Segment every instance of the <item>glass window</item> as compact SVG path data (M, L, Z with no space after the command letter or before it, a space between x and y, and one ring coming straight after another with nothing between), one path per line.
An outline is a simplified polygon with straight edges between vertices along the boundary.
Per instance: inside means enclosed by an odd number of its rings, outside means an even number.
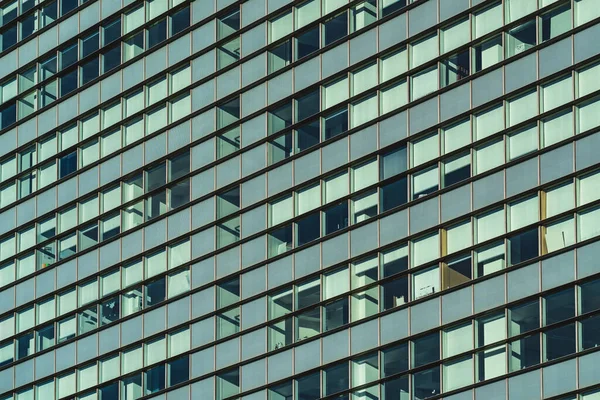
M573 115L570 109L542 120L542 145L546 147L563 140L573 135Z
M573 84L571 75L561 78L541 87L542 92L541 95L541 112L545 112L561 105L569 101L573 100Z
M426 162L431 160L439 156L439 140L438 135L439 134L435 133L430 135L413 142L412 147L412 166L415 167Z
M516 201L509 204L509 232L538 221L539 208L539 204L537 196L536 196Z
M482 173L498 166L504 163L504 144L502 138L499 139L480 146L475 149L475 165L476 173Z
M413 174L413 200L423 197L438 190L439 188L439 178L438 169L439 168L435 167L418 173Z
M567 4L542 15L541 20L541 42L549 40L566 32L571 29L571 19L570 4Z
M438 292L440 291L440 281L439 268L436 266L423 270L413 274L413 297L415 300Z
M437 67L433 67L411 77L412 81L411 90L411 100L415 100L435 91L438 89L438 76Z
M380 62L381 67L380 74L380 79L381 83L385 82L407 71L408 67L407 65L408 61L408 54L407 49L403 48L394 52L381 57Z
M534 89L534 91L519 96L508 101L508 126L514 126L537 114L537 93Z
M294 27L293 22L293 17L292 10L289 11L271 20L269 24L270 25L269 38L269 43L272 43L289 34L293 31Z
M467 221L451 227L447 229L446 234L447 240L446 249L448 254L461 250L472 245L472 240L471 225L470 221Z
M538 149L538 134L537 125L533 125L522 129L507 136L507 155L509 160L512 160L530 153Z
M505 233L504 220L504 209L500 209L498 210L490 211L482 215L476 217L476 242L480 243Z
M535 20L530 20L508 31L506 35L506 55L509 57L519 54L533 47L537 44L536 37L536 24ZM524 0L522 3L531 2L531 0ZM518 3L513 0L513 3Z
M353 72L351 76L352 76L351 85L351 90L352 96L359 94L377 85L377 63L375 62L373 63Z
M577 205L583 205L598 199L600 199L600 172L594 172L587 175L581 176L578 181L578 188Z
M411 68L414 68L425 63L430 60L434 58L438 55L438 40L437 35L433 35L428 37L420 40L411 45Z
M470 23L468 18L461 21L454 24L448 27L441 29L441 42L442 53L448 52L469 42L470 40Z

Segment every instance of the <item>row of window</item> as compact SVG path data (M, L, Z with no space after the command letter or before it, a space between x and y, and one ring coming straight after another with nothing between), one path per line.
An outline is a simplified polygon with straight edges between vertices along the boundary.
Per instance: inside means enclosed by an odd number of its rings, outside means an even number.
M328 366L322 373L331 375L323 379L326 385L320 395L319 386L311 388L314 398L330 395L385 378L404 374L413 368L421 368L432 364L436 365L414 374L413 390L417 390L420 383L426 382L431 391L418 398L425 398L516 371L595 347L600 326L599 315L586 316L576 322L561 323L578 315L593 312L600 308L600 302L597 292L600 281L594 280L581 285L546 294L540 298L454 325L438 331L394 344L350 360ZM39 382L42 387L52 382L70 389L57 395L60 396L84 390L146 366L151 367L143 373L146 379L144 395L166 388L164 366L156 363L190 350L190 331L186 328L165 335L80 367L74 373L69 372L49 381ZM252 363L242 367L221 372L216 377L217 399L225 398L261 384L247 381L242 386L240 375L259 365ZM170 368L181 361L180 379L176 382L184 382L192 376L199 376L212 371L214 350L208 349L190 355L191 369L187 357L169 361ZM344 357L348 349L323 349L329 354ZM266 369L256 374L252 374L253 378L266 383ZM402 375L402 393L408 394L408 375ZM319 377L318 371L300 379L307 383ZM292 382L268 389L279 393ZM287 328L282 324L278 330L280 335ZM540 333L539 328L551 326ZM226 358L237 358L236 354Z
M115 68L124 62L144 52L144 37L146 33L147 49L167 39L167 19L165 18L141 32L119 44L111 47L95 58L89 60L79 68L74 69L55 80L48 82L38 90L34 90L23 95L15 100L7 100L0 111L2 129L26 117L41 108L46 106L73 91L78 87ZM41 62L40 74L44 80L58 72L56 60L60 60L61 69L66 68L77 61L78 51L78 45L75 44L59 53L59 57L55 56ZM170 19L173 25L172 35L189 26L190 16L188 7L174 14ZM20 81L26 86L34 86L37 81L37 65L24 76L19 75ZM16 79L2 84L2 99L13 97L16 93ZM98 33L94 33L94 38L90 39L89 48L84 53L95 51L98 47ZM120 21L112 22L111 27L116 24L120 29ZM119 37L120 32L118 31L114 34Z
M598 305L597 292L598 281L583 283L575 296L572 288L567 290L544 297L544 305L541 319L544 325L553 324L564 320L574 315L574 305L579 303L579 313L584 314L596 309ZM246 322L246 318L242 320L243 326L247 324L252 325L263 321L268 318L278 318L291 311L291 303L297 304L297 308L311 307L311 301L315 296L314 289L316 283L312 280L299 283L296 287L296 295L292 296L292 291L285 290L269 297L269 317L259 317L265 310L264 299L252 302L244 305L245 315L251 319L259 318L254 323ZM38 305L38 317L52 318L58 304L59 311L76 303L79 297L80 305L95 298L98 294L98 287L100 287L103 294L118 289L120 275L118 271L106 273L99 286L97 280L89 281L81 284L77 293L73 290L64 293L64 298L50 299ZM539 290L536 282L538 273L538 265L534 265L510 272L508 282L514 282L514 286L508 289L509 301L535 293ZM498 278L490 281L483 282L475 288L476 304L475 312L491 308L504 302L504 285L498 287ZM124 294L121 301L125 304L132 298L134 303L144 304L147 300L149 305L157 304L153 301L163 301L165 294L165 278L158 281L147 283L143 291L141 285ZM101 302L101 307L97 312L95 306L91 309L85 308L77 320L80 325L81 332L95 322L90 322L90 314L98 312L105 318L111 317L118 318L119 300L114 297ZM292 319L285 319L269 328L269 348L273 350L289 343L285 341L293 338L292 327ZM239 281L230 281L220 284L217 288L217 307L225 307L232 302L241 290L251 290L245 282L241 289ZM296 341L308 337L312 329L320 329L313 322L320 319L318 309L316 314L308 312L301 312L296 316L297 326ZM233 333L230 324L232 320L237 320L239 330L240 315L239 308L222 312L217 315L217 333L219 338L225 337ZM329 287L329 292L336 291L348 280L348 268L334 271L323 277L323 287ZM348 305L342 308L338 305L334 312L327 312L327 304L323 310L323 322L327 321L332 325L324 325L323 331L337 327L335 323L345 320L342 324L348 323L347 317ZM142 276L142 264L138 262L127 267L130 271L123 270L123 286L139 282ZM370 280L369 276L375 276L365 264L358 263L350 267L354 274L356 273L353 286L361 285ZM174 288L189 288L188 268L170 276L167 290L177 290ZM398 268L398 251L391 251L381 256L385 264L384 269L388 275ZM146 264L148 277L150 269L155 269L155 265L163 265L164 272L166 261L166 253L162 251L162 255L149 257ZM34 318L33 309L28 308L16 317L20 324L31 324ZM532 315L537 315L539 305L534 307L527 307L520 311L519 320L530 320ZM57 329L65 334L76 331L76 321L74 317L63 321L65 326ZM173 248L169 251L172 258L181 258L181 249L188 248L183 253L189 253L189 244L182 243L177 249ZM210 325L214 324L214 318L203 320L198 323L199 332L212 332L214 328L209 328L202 322L209 322ZM40 330L41 338L35 340L49 340L45 343L52 343L54 331ZM33 346L32 338L26 335L21 342L18 338L15 346L27 349L27 344ZM1 324L2 331L12 329L13 321L12 317ZM193 302L200 304L212 303L212 299L208 302L205 297L200 296ZM377 296L377 292L370 290L366 299L372 302ZM253 285L261 285L256 280L257 276L248 276ZM353 299L351 303L353 313L359 302ZM561 256L558 260L560 264L571 262ZM385 300L390 307L403 304ZM338 293L323 293L324 298L330 298ZM169 265L178 265L186 260L171 261ZM523 281L532 283L527 285L529 288L523 292ZM567 272L573 268L565 268L561 265L556 265L563 271ZM382 295L392 286L384 284ZM418 325L414 321L413 329L418 330L422 323ZM374 312L364 316L373 315L378 312L376 303ZM470 314L472 306L468 305L468 311L466 315ZM317 279L316 286L317 290L321 286ZM360 270L367 270L362 277ZM145 293L145 300L141 298L141 293ZM395 300L401 296L389 296ZM124 306L123 310L124 314L129 308ZM518 334L529 330L524 328ZM362 295L355 298L364 300ZM582 253L580 263L585 258ZM516 315L516 307L511 314ZM432 321L425 323L430 327ZM9 351L12 355L12 343ZM521 274L526 270L528 271L526 275ZM212 298L214 291L209 291ZM178 279L177 283L171 280L174 279ZM546 268L544 261L542 269ZM511 323L509 329L515 326ZM281 336L283 331L287 336ZM133 296L126 295L133 292ZM342 303L343 299L335 303ZM231 311L238 311L235 315ZM506 279L500 276L501 281ZM102 323L107 323L111 320L107 320ZM174 277L178 275L181 279ZM545 289L547 284L543 283ZM529 316L520 315L524 313ZM549 280L554 280L554 276ZM526 314L524 310L529 310ZM345 270L345 274L341 273Z
M123 384L122 398L131 399L136 399L143 395L152 393L188 380L190 371L188 355L161 364L167 358L179 355L190 349L190 330L186 328L179 331L166 334L146 343L135 346L73 370L51 379L39 382L33 387L17 392L17 399L34 399L34 392L36 399L45 400L62 398L125 375L144 367L152 365L151 369L131 375L120 382L116 381L100 389L102 399L118 399L119 383ZM89 400L98 398L95 392L83 394L77 398ZM140 387L143 374L145 378L144 394Z
M191 71L188 65L158 78L131 94L115 101L99 110L86 114L73 124L57 132L48 135L44 135L43 139L35 143L18 153L9 156L0 163L0 179L4 181L54 156L59 152L70 149L78 143L92 137L101 131L114 126L126 118L130 117L146 108L158 104L166 97L182 89L191 83ZM116 132L110 132L98 139L102 142L103 153L102 157L136 141L144 136L143 121L137 119L124 125ZM186 107L183 103L173 102L179 107L189 113L189 99ZM122 140L116 140L122 135ZM178 109L172 113L178 113Z
M137 92L127 98L125 104L131 106L122 114L129 115L132 109L139 110L167 92L167 85L170 93L190 82L189 67L172 73L168 86L166 78L161 78L147 87L147 95ZM319 108L314 106L319 93L313 93L296 100L293 107L286 106L269 114L269 131L276 131L290 124L292 111L296 115L295 119L302 119L317 112ZM332 105L348 97L348 80L350 80L353 94L373 86L376 82L365 84L363 89L357 89L357 82L364 82L369 80L368 76L377 76L372 69L377 68L376 64L351 74L352 78L344 79L325 86L323 90L324 103L327 108L329 98ZM547 108L568 100L573 96L568 96L570 79L564 78L544 88L543 99L561 98L555 104L544 106ZM219 136L217 147L217 156L225 156L239 148L239 129L233 129ZM218 127L226 125L239 118L240 112L239 101L232 101L218 107ZM313 122L297 130L295 141L304 148L309 147L319 140L314 138L318 125ZM336 134L345 130L348 125L347 120L338 109L330 118L324 118L324 123L331 121L329 129L325 126L325 133ZM522 108L534 110L535 96L525 96L510 103L515 112L511 113L510 124L516 123L523 118L515 115ZM287 148L292 136L281 138L272 144L272 160L276 161L292 153ZM102 127L119 119L121 112L121 106L110 105L102 114ZM82 122L81 137L84 138L97 132L98 120L97 115L88 117ZM127 128L124 142L127 143L138 138L144 130L141 123L132 122ZM598 67L582 70L578 75L578 87L581 94L590 92L585 84ZM568 126L568 116L561 116L548 121L547 125L550 132L565 132L561 128ZM116 149L120 134L107 134L102 143L106 154ZM56 147L55 138L48 138L45 142L39 144L42 159L51 155ZM52 182L55 178L56 165L49 165L39 174L42 185ZM481 121L493 121L496 126L502 122L502 110L493 109L493 113L481 113ZM581 109L586 111L580 119L586 119L580 125L585 128L593 122L593 105L586 105ZM366 113L374 105L372 97L357 103L355 114ZM11 175L15 169L14 159L9 159L3 163L2 174L3 178ZM400 89L406 90L406 85L397 85L382 93L383 112L387 111L384 101L386 92L396 92ZM19 169L33 164L36 160L28 160L33 150L29 149L21 157L26 157ZM24 179L22 192L27 193L35 178L30 175ZM95 149L99 147L97 142L91 144L87 150L91 160L97 158ZM68 129L64 131L70 135L64 139L69 143L73 142L75 132ZM162 107L151 114L162 120L165 113ZM178 105L174 110L187 110L187 108L178 106L190 102L183 99L174 103ZM68 173L72 158L71 154L65 162L65 168L58 168ZM11 201L16 193L9 188L6 194L7 201ZM42 154L42 144L47 144L45 151L46 155ZM478 131L477 137L485 136ZM61 148L65 147L61 138ZM397 53L390 57L396 59Z
M101 158L109 156L122 148L124 140L137 140L158 130L175 121L188 115L191 105L190 94L185 94L170 102L157 106L133 121L126 127L118 127L113 131L109 132L58 158L43 164L37 169L18 177L14 181L0 188L0 206L6 206L37 191L42 189L56 181L74 173L79 169L97 161ZM76 127L72 127L65 131L61 132L60 138L68 140L70 135L71 143L76 143L76 137L77 131ZM49 145L56 145L56 137L51 137ZM33 158L35 154L35 147L27 154ZM10 163L14 161L11 157ZM61 140L61 144L66 143Z
M0 34L0 51L4 51L30 36L39 30L47 26L89 0L66 0L46 1L26 0L16 0L5 3L0 9L0 27L2 27ZM36 2L42 5L31 12L32 8L36 6ZM19 16L24 16L18 20L12 23Z
M0 245L0 258L4 260L48 240L77 226L85 223L78 232L59 238L58 242L50 241L33 253L22 255L15 264L11 263L0 268L0 286L13 281L17 270L17 279L26 276L55 262L93 245L159 216L170 210L183 206L190 201L190 187L189 180L185 180L153 194L113 214L103 216L99 221L95 219L99 216L147 193L155 190L189 173L190 165L189 152L170 159L134 176L120 184L83 199L77 204L37 223L22 229L15 236L7 238Z

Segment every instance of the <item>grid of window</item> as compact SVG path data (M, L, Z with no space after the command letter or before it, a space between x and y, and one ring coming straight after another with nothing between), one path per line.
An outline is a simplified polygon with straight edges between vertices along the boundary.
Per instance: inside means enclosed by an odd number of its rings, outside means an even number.
M598 360L600 270L597 265L600 207L600 52L591 44L598 33L600 13L593 0L379 0L233 1L131 0L9 0L0 3L0 400L77 399L128 399L310 400L319 398L426 399L596 399L600 383L592 371Z

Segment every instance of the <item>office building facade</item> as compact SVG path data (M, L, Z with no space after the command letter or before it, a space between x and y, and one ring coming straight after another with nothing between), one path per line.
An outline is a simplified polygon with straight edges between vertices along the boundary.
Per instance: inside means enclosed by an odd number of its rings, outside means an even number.
M600 396L600 2L596 0L140 0L0 0L0 400L236 399L247 400L381 399L390 400L599 400Z

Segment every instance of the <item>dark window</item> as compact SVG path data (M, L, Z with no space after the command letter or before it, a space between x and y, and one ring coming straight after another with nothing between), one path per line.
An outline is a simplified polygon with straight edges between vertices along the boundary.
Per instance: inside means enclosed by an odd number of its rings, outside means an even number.
M189 6L177 12L171 16L171 35L175 35L190 26L190 10ZM238 17L239 22L239 13L237 13Z
M35 0L22 0L21 5L21 14L23 14L32 8L35 4Z
M335 329L341 326L348 324L349 322L348 313L349 315L348 298L346 297L343 298L325 305L324 308L324 316L323 327L324 331Z
M384 310L400 306L408 302L408 279L405 275L403 277L393 280L382 285L383 307Z
M21 336L16 339L17 349L17 355L16 359L18 360L33 354L34 351L33 346L34 341L33 340L33 332Z
M1 38L2 50L3 51L16 44L17 40L17 24L16 24L12 26L11 26L1 34Z
M151 369L146 372L146 389L145 394L151 394L159 391L166 388L165 381L165 365L160 365Z
M600 344L600 315L596 315L589 318L585 319L581 321L582 343L582 349L597 348Z
M539 300L537 300L509 308L510 324L510 336L514 336L536 329L540 327L539 304Z
M310 375L297 379L297 400L314 400L320 398L320 380L319 371Z
M385 2L383 7L382 8L382 16L385 16L390 14L406 6L406 0L396 0L389 2Z
M120 45L117 45L106 51L103 55L103 74L119 66L121 61L121 49Z
M174 209L183 205L188 204L190 195L190 190L189 179L186 180L178 183L170 189L170 208Z
M385 382L383 390L385 399L401 399L408 398L408 386L409 384L407 375L402 377L396 378Z
M73 91L77 88L77 70L73 70L73 71L67 74L63 75L60 79L60 97L64 96Z
M268 134L270 135L280 131L291 125L292 121L292 109L291 104L286 104L280 107L279 108L269 112L268 117Z
M90 54L99 49L99 34L100 33L96 32L91 35L87 37L82 39L82 47L81 51L82 53L82 57L84 57Z
M348 226L348 207L347 202L344 202L329 208L324 211L325 217L325 235L330 234L344 228Z
M188 355L173 361L169 362L169 386L173 386L186 381L189 379L189 366Z
M409 359L408 352L408 343L404 343L397 346L386 349L382 351L383 361L383 377L391 376L391 375L403 372L408 370L408 363Z
M17 102L13 101L0 110L1 125L0 128L4 128L16 122L16 103Z
M184 153L171 160L170 165L170 169L169 171L170 177L169 181L173 181L189 173L190 167L190 155L189 151Z
M268 73L272 73L290 64L292 60L292 44L291 40L288 40L271 49L268 53Z
M517 264L538 256L538 230L535 228L512 237L509 239L510 257L510 264L513 265Z
M21 40L25 39L26 38L32 34L36 29L36 22L37 18L36 15L29 15L21 21Z
M510 343L511 358L511 371L518 371L518 370L536 365L540 363L540 338L539 334L533 334L535 335L525 337Z
M104 25L102 30L103 34L103 45L106 45L120 38L121 34L121 22L120 18L105 25Z
M50 3L46 1L44 6L41 11L41 25L42 27L46 26L51 23L57 19L58 11L57 1Z
M441 62L441 85L444 87L467 77L470 75L470 70L469 49L449 57Z
M78 0L61 0L61 17L77 7L78 3Z
M582 314L600 309L600 280L596 280L582 284L581 285L581 312Z
M149 49L155 46L166 39L167 28L167 24L166 19L162 19L162 20L152 25L148 29L148 49Z
M296 101L297 109L297 121L300 121L318 113L320 109L319 96L319 89L314 91L297 99Z
M59 179L64 177L76 171L77 169L77 155L76 151L73 152L62 157L59 161Z
M347 109L342 109L334 112L324 117L324 139L329 139L334 137L347 131L348 129L348 113Z
M159 303L165 300L165 278L162 278L149 283L146 286L146 305L151 306Z
M310 242L320 237L320 219L319 212L315 212L297 221L297 245L300 246Z
M297 37L296 46L296 59L300 59L318 50L319 48L319 28L318 26L302 34Z
M439 333L437 332L413 340L413 367L417 367L434 362L439 360L440 354Z
M99 58L96 56L90 61L82 65L81 70L81 81L82 85L83 85L98 77L99 75Z
M575 323L570 324L549 330L544 333L545 337L545 345L546 355L545 360L551 360L571 354L576 351L576 346Z
M101 305L101 319L100 321L101 325L108 324L115 321L119 319L119 297L118 297L105 301Z
M407 201L407 178L405 177L403 178L385 185L381 187L381 211L383 212L406 203Z
M323 31L324 45L326 46L331 43L346 36L348 31L347 22L347 17L346 12L344 12L324 22L324 33Z
M413 383L414 399L424 399L435 396L440 393L440 374L439 367L435 367L430 369L413 374Z
M109 385L99 388L100 395L100 399L105 400L118 400L119 398L119 383L118 381Z
M77 62L78 58L78 48L77 44L75 44L65 49L60 52L60 62L61 70L66 68L71 65Z
M341 364L328 368L324 370L324 395L329 395L348 389L349 385L349 378L348 363L346 362L341 363Z
M561 322L562 321L575 316L575 297L574 288L569 288L565 290L545 296L545 325Z
M320 141L320 127L319 120L315 120L315 121L305 124L297 128L296 134L297 150L299 152L307 149L319 143Z

